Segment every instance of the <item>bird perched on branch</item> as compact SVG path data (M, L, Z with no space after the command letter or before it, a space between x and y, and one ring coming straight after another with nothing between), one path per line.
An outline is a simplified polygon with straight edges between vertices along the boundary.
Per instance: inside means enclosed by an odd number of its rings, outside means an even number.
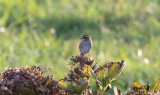
M93 44L92 45L92 40L90 36L88 35L83 35L81 39L82 39L80 45L79 44L79 49L81 53L81 55L83 55L89 53L91 49Z

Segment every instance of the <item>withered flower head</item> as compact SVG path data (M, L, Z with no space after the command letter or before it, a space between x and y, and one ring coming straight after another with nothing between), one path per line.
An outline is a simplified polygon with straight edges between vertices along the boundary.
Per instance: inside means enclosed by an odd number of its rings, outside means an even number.
M68 78L69 76L70 80L75 81L79 81L79 79L80 79L78 75L73 72L70 73L72 74L68 74Z
M73 57L70 59L73 64L78 63L80 63L80 65L85 64L92 66L90 65L92 65L94 60L89 58L90 57L79 55L81 56L77 56Z
M10 68L6 68L4 72L1 73L0 78L0 95L12 95L14 94L19 95L21 92L18 91L22 90L22 92L25 92L25 90L28 90L28 92L34 92L31 94L33 95L33 93L36 95L42 95L63 94L66 92L57 86L57 81L53 80L53 79L52 75L51 77L47 76L43 76L44 73L49 72L50 72L50 68L49 68L42 66L32 66L32 67ZM17 92L19 93L16 93Z

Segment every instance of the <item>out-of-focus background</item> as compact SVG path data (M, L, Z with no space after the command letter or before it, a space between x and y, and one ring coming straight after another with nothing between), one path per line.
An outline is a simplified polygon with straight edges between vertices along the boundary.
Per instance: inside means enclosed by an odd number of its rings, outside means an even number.
M5 67L18 67L23 66L42 65L46 65L51 68L56 80L64 78L69 72L70 68L69 61L72 56L79 55L79 51L78 47L80 42L80 39L83 34L88 34L92 37L93 41L93 47L91 52L88 56L95 59L94 63L98 62L99 66L104 64L105 62L125 60L126 65L123 73L118 77L118 81L113 83L123 91L126 91L127 87L132 87L134 81L138 81L145 85L146 83L152 84L155 80L159 78L160 74L160 10L160 0L0 0L0 71L3 71Z

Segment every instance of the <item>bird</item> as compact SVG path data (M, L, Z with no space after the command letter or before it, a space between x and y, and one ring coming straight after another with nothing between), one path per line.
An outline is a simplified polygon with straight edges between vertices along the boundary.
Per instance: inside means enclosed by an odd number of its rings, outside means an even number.
M79 45L79 48L81 55L85 56L83 55L86 54L90 52L93 45L91 37L88 35L84 35L80 38L82 39Z

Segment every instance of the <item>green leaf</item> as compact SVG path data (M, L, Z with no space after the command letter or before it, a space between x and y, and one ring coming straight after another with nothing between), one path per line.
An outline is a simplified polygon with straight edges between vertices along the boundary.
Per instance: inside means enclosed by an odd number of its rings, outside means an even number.
M150 91L159 90L160 90L160 78L157 80L156 81L151 88Z
M94 74L96 75L98 80L102 81L103 78L108 76L108 68L105 68L96 73Z
M73 86L72 85L74 84L70 84L72 83L68 81L61 79L63 80L58 81L58 86L61 88L70 92L71 92L75 91L73 90Z
M74 89L74 93L79 94L81 94L85 88L86 89L88 87L87 83L86 85L77 85L72 89Z
M96 80L96 84L101 91L103 89L102 84L99 80Z
M96 72L96 73L91 75L97 80L101 82L102 83L97 85L101 85L99 87L101 86L103 90L100 91L104 92L105 91L110 83L114 81L116 81L118 80L114 78L116 77L120 74L122 70L124 65L123 62L123 60L120 64L120 62L116 62L112 63L114 62L107 64L106 63L103 67L99 67Z
M119 79L114 78L110 81L114 82L118 80Z
M92 68L88 65L84 64L84 65L82 69L82 73L87 77L91 77L92 75Z
M67 80L63 80L63 79L59 81L58 82L58 86L62 88L63 89L76 94L81 94L85 88L86 89L88 87L88 83L84 82L78 82L82 84L78 84L77 82L72 82L74 81L71 82Z
M18 95L34 95L34 93L33 89L28 88L24 87L19 87L17 86L15 90L15 93Z
M103 92L106 91L106 90L111 82L110 78L108 77L107 77L103 84Z
M121 65L120 67L120 63L119 65L117 61L116 63L115 63L110 67L109 72L109 76L112 80L112 78L117 77L122 70Z

